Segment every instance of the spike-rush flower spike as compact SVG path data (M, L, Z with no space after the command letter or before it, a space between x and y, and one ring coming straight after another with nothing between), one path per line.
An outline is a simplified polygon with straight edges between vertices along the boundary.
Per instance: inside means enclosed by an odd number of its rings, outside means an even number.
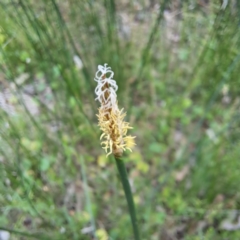
M114 73L109 66L108 68L106 63L104 66L99 65L94 79L98 84L95 90L96 95L97 95L96 99L101 103L101 107L99 109L99 114L97 115L99 122L99 126L102 132L103 132L100 138L102 140L101 144L106 152L108 157L112 152L114 156L118 158L122 156L123 152L127 149L131 151L131 149L135 144L133 136L127 136L127 131L132 128L128 123L123 120L126 115L123 111L123 109L119 110L117 100L117 96L116 91L119 90L115 80L113 80Z

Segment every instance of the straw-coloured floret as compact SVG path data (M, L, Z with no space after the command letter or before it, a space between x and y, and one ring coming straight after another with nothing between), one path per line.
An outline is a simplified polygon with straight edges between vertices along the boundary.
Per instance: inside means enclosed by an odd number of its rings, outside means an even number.
M99 126L102 132L103 132L100 138L103 148L106 152L108 157L112 152L115 157L121 157L123 152L127 149L131 151L131 149L135 144L133 136L127 136L128 129L132 129L131 128L128 123L123 120L126 115L123 111L118 109L116 90L117 92L118 87L115 80L112 79L114 74L110 67L107 67L107 63L103 66L99 65L96 73L95 80L98 84L95 90L97 96L96 100L100 101L101 105L99 109L98 119L99 121Z

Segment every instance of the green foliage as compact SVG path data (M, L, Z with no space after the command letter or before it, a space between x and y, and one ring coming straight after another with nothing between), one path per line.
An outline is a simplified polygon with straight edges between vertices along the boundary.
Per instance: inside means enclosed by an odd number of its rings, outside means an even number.
M0 3L0 174L0 229L11 232L11 239L98 239L132 239L130 221L126 204L113 159L106 159L99 141L100 132L97 127L94 77L98 64L108 63L113 69L118 86L118 102L128 113L127 117L133 127L132 135L136 135L137 145L133 152L125 156L127 168L132 186L142 239L239 239L239 231L230 231L223 227L224 220L235 226L239 214L240 192L239 113L239 89L240 49L239 20L240 6L238 1L227 1L226 6L219 5L219 1L151 1L150 6L148 1L66 1L46 0L38 1L26 0L17 2L6 0ZM236 214L232 218L228 217L232 211Z

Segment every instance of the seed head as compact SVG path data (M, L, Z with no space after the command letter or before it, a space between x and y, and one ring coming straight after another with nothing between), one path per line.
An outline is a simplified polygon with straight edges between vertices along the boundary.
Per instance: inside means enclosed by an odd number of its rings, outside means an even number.
M94 79L98 84L95 90L96 95L97 95L96 99L101 103L101 107L99 108L99 112L98 116L99 124L98 124L102 132L103 132L100 138L103 148L106 152L108 157L112 152L115 157L121 157L123 153L126 149L132 151L131 149L135 144L133 136L127 136L128 129L132 129L131 128L128 123L123 120L126 115L123 111L123 109L119 110L117 102L117 96L116 92L118 88L115 80L113 80L114 73L109 66L108 68L106 63L104 66L99 65Z

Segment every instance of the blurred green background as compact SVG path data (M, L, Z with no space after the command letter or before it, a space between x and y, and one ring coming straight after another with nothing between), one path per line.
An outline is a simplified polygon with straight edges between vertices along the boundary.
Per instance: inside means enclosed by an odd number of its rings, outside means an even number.
M127 110L127 119L134 128L130 135L135 135L137 145L132 153L126 152L124 156L134 196L142 239L147 240L216 240L240 240L240 140L240 1L174 0L97 0L68 1L52 0L1 0L0 5L0 195L0 240L37 239L63 240L68 239L128 240L133 239L127 206L114 161L111 157L107 158L100 145L96 114L99 106L95 99L94 90L97 82L93 81L98 64L108 63L115 73L114 78L119 86L118 95L119 106Z

